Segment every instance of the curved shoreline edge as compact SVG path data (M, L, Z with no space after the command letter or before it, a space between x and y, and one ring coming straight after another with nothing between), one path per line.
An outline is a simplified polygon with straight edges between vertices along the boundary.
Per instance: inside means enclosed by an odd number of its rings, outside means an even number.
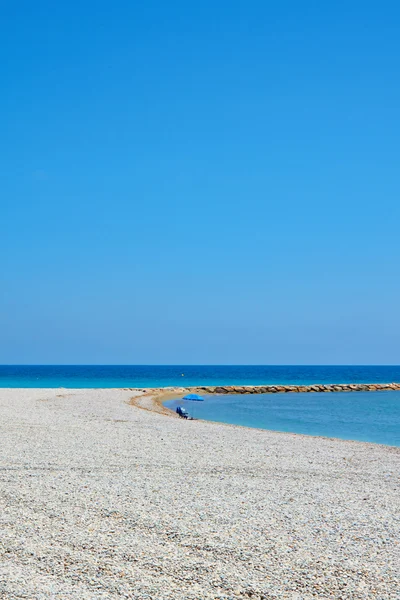
M178 387L150 388L126 388L138 393L130 399L130 404L139 408L168 416L177 418L177 415L162 404L167 400L180 398L188 393L223 394L256 394L279 393L306 393L357 392L362 391L366 392L381 391L400 391L400 383L392 382L394 383L348 384L323 384L301 385L258 385L242 386L238 385L226 386L200 386Z

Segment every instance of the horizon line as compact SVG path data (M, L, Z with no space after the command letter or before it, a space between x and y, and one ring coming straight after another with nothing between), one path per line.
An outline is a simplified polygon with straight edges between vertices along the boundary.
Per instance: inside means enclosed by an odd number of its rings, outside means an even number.
M0 363L0 367L400 367L400 364L392 363L382 363L378 364L366 363L361 364L351 363L300 363L296 364L272 363L267 364L257 363L231 363L229 364L219 363L132 363Z

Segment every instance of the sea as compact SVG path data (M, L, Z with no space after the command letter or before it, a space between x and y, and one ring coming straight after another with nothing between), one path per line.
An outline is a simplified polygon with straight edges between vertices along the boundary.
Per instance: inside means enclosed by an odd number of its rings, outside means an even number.
M298 393L247 395L206 395L203 402L187 402L185 406L191 414L197 418L271 430L370 442L400 447L400 391L382 391L382 392ZM400 382L400 366L199 366L175 365L171 366L67 365L11 365L2 365L0 369L0 388L150 388L176 386L289 384L338 383L381 383ZM183 401L173 400L165 404L173 409Z
M225 385L298 384L329 383L378 383L400 382L400 366L229 366L143 365L4 365L0 367L0 387L29 388L41 387L52 388L60 387L71 388L103 388L142 387L151 388L173 386Z

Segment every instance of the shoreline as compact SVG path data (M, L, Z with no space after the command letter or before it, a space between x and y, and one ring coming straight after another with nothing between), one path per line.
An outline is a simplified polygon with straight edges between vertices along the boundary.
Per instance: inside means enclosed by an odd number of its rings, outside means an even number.
M380 391L400 391L400 383L378 384L315 384L307 386L296 386L288 385L274 386L270 385L264 386L178 386L174 387L168 386L156 388L66 388L0 388L0 393L7 391L17 390L23 392L42 390L44 392L55 391L60 392L57 397L62 397L77 392L81 393L90 392L132 392L136 394L127 399L127 404L141 410L175 419L180 419L175 411L165 406L164 401L179 399L188 393L204 393L208 395L282 393L296 392L301 393L335 392ZM246 429L283 435L297 436L317 439L378 446L400 452L399 446L377 442L320 435L249 426L220 421L196 418L196 422L208 423L225 427Z
M165 407L163 403L168 400L171 400L184 395L187 391L182 391L178 388L170 391L162 391L163 387L156 390L149 389L149 391L139 395L133 396L129 401L130 405L145 411L151 412L174 418L179 418L177 414L169 408ZM139 391L132 387L131 391Z
M179 416L171 409L165 406L164 403L169 400L177 399L187 393L188 388L174 388L175 390L164 392L165 388L158 388L155 393L150 392L140 395L132 397L129 401L130 405L139 409L158 414L179 420ZM196 422L210 423L216 425L233 428L241 428L286 436L289 435L324 440L328 440L334 442L362 444L377 446L394 451L396 453L400 454L400 447L393 445L376 442L319 435L277 430L258 427L253 427L220 421L215 421L207 419L195 418ZM199 388L190 388L193 390L199 391Z

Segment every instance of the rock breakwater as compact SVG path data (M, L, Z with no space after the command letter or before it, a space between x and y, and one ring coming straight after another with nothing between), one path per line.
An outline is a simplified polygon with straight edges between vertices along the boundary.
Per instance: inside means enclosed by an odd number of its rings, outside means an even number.
M171 388L147 389L139 390L148 393L172 393L183 394L188 392L192 392L210 394L253 394L284 393L293 392L297 393L336 392L379 391L391 391L400 390L400 383L358 383L354 384L323 384L301 385L248 385L210 386L184 387Z
M298 393L327 392L345 392L368 391L389 391L400 390L400 383L375 383L359 384L323 384L301 385L274 385L252 386L202 386L195 389L206 393L225 394L254 394L277 393L283 393L294 392Z

